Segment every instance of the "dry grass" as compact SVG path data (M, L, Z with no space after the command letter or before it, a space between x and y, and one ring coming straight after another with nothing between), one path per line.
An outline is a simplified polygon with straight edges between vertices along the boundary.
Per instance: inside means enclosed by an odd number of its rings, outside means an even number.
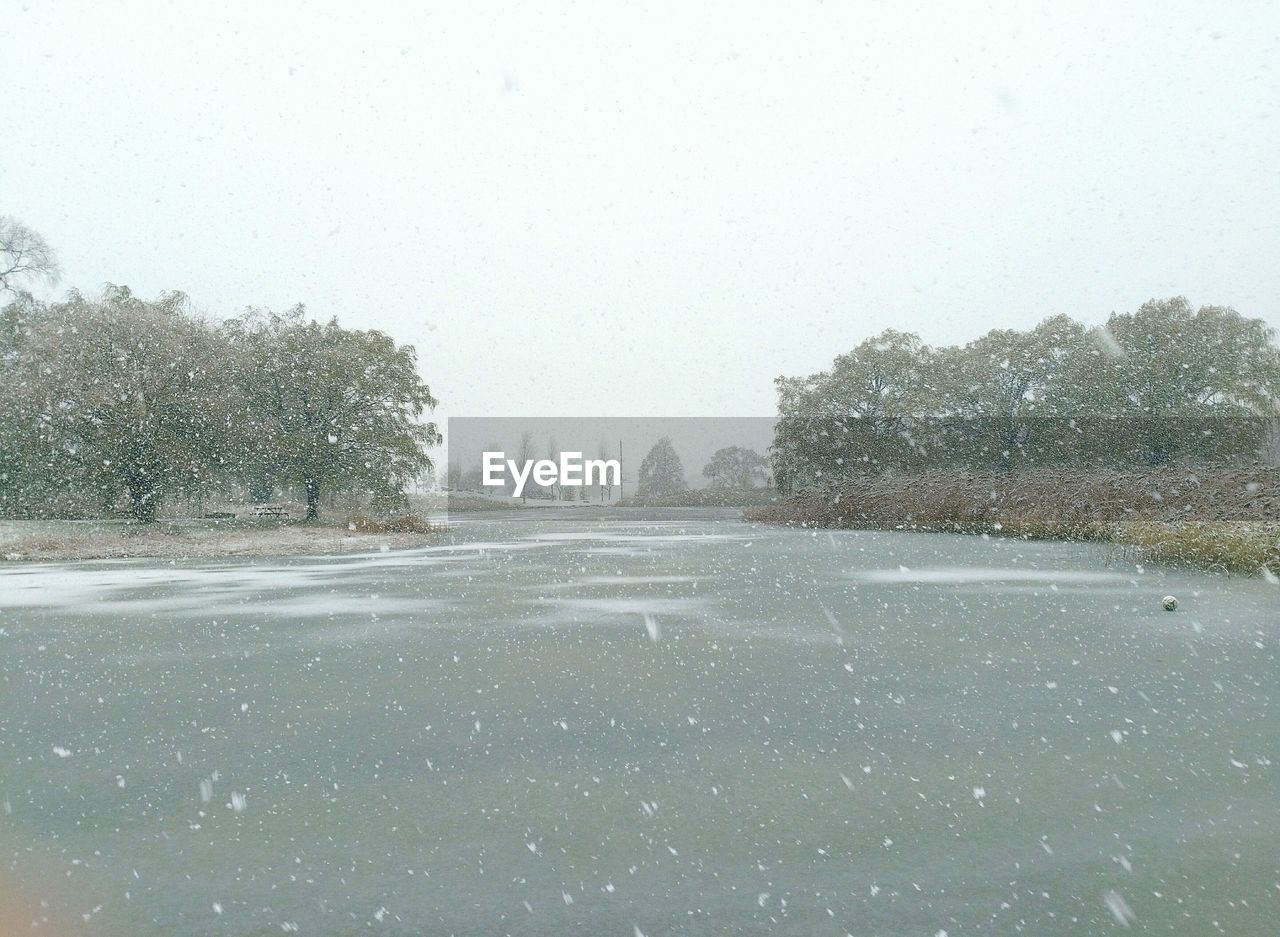
M373 517L362 513L355 513L348 518L348 529L362 533L396 533L433 534L446 531L447 527L432 523L420 515L411 513L391 516L384 518Z
M747 509L749 520L797 526L920 530L989 533L1033 539L1092 540L1131 545L1141 554L1156 560L1253 573L1278 570L1276 532L1280 524L1280 470L1273 468L1233 469L1168 468L1144 471L1040 470L1008 475L972 472L941 472L912 476L886 476L845 479L822 489L805 490L775 505Z
M1111 532L1112 542L1137 548L1141 557L1160 562L1250 574L1255 574L1265 570L1272 574L1280 574L1280 523L1198 522L1165 523L1153 521L1138 521L1115 526Z

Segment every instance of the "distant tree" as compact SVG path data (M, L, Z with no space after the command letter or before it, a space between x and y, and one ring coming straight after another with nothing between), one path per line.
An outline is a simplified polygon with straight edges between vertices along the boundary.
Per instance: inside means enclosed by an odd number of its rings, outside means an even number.
M611 500L612 496L612 476L607 472L601 472L601 478L600 491L601 501L604 502ZM599 444L598 449L598 460L605 462L612 458L609 453L609 448L606 442L602 440Z
M453 490L457 490L460 486L462 475L462 469L460 463L454 459L448 462L447 470L446 483L448 489Z
M738 446L731 446L717 450L702 471L703 476L709 479L712 487L723 488L754 488L759 483L764 484L768 477L768 464L763 456L751 449Z
M40 234L10 216L0 216L0 293L7 292L16 295L23 281L44 281L51 284L56 283L60 276L60 267L56 253Z
M154 522L166 494L207 489L219 464L219 449L226 437L225 394L219 384L220 343L214 331L189 314L185 295L178 292L165 293L153 301L141 300L124 287L108 286L100 300L72 292L65 301L28 309L21 350L8 366L11 400L6 422L22 441L27 479L42 478L52 494L77 490L104 507L111 507L122 493L128 496L131 516L141 522Z
M361 491L388 502L402 497L405 484L433 465L425 449L442 441L434 423L419 421L437 402L417 374L415 349L398 345L382 332L343 329L335 319L323 324L309 320L302 305L281 313L253 310L227 323L224 330L236 351L235 372L240 408L233 419L241 431L235 460L251 478L263 475L298 485L305 493L308 520L317 520L322 492Z
M682 463L669 437L662 437L651 449L641 462L636 493L642 498L664 497L678 494L687 490Z
M485 491L483 484L483 468L478 465L460 474L457 486L458 490L471 491Z
M550 436L548 443L547 459L557 465L559 464L560 456L560 450L555 436ZM545 489L548 498L554 501L561 500L562 488L556 475L557 480L550 485Z
M515 458L517 466L522 467L527 463L536 459L536 453L533 434L527 431L522 433ZM531 480L521 490L521 503L526 503Z
M483 460L482 456L480 475L476 487L480 492L496 493L499 488L504 493L510 493L514 488L514 481L509 473L502 473L500 486L484 485ZM505 449L501 443L491 440L481 452L501 452Z
M440 485L438 474L434 464L423 468L416 478L412 481L414 493L418 493L424 490L429 491L437 490Z

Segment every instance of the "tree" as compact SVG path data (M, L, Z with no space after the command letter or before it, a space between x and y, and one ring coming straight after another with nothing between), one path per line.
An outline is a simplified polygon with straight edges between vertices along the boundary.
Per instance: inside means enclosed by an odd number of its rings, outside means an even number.
M250 479L266 475L296 484L305 492L308 520L317 520L322 492L361 491L387 501L403 498L403 486L433 464L424 449L442 441L435 424L418 419L437 402L417 373L415 348L398 345L382 332L343 329L335 319L323 324L308 320L301 305L282 313L252 310L226 324L225 330L236 351L234 372L241 402L235 421L241 429L235 460Z
M23 359L32 326L45 307L28 294L21 294L0 311L0 402L0 516L60 515L58 502L62 500L41 454L28 380L29 364Z
M218 385L219 342L213 330L188 314L186 295L179 292L162 293L155 301L140 300L125 287L109 286L98 301L72 291L63 302L33 309L17 357L8 368L17 407L6 419L23 439L28 468L46 479L52 494L78 489L109 509L122 493L128 495L130 515L139 522L154 521L167 493L196 491L209 485L218 462L219 443L226 437L222 420L224 394Z
M931 366L935 377L930 383L937 391L940 441L949 448L950 461L967 464L976 462L1010 472L1020 462L1044 457L1043 448L1053 440L1054 417L1061 415L1061 406L1080 397L1066 387L1066 364L1092 351L1083 326L1068 317L1061 315L1046 319L1030 331L994 330L966 345L937 349Z
M1098 340L1108 349L1098 394L1103 410L1127 417L1144 449L1139 457L1151 464L1165 463L1180 452L1194 457L1222 447L1224 441L1200 426L1207 417L1220 421L1234 417L1274 415L1280 394L1280 351L1274 344L1274 333L1262 320L1246 318L1230 307L1204 306L1193 312L1190 303L1182 297L1145 302L1134 314L1112 314Z
M483 484L483 469L479 464L460 474L458 485L458 490L483 492L487 490Z
M521 434L520 442L515 459L517 466L523 467L536 458L534 443L534 435L530 432L526 431ZM527 503L528 484L521 490L521 503Z
M0 293L7 292L16 295L22 282L32 280L56 283L60 276L60 269L56 253L41 235L12 217L0 216Z
M602 502L610 500L612 496L612 476L607 472L602 472L600 479L600 496ZM598 459L602 462L607 462L610 458L608 445L605 441L601 440L598 447Z
M760 454L751 449L738 446L731 446L717 450L702 471L703 476L711 480L711 487L724 488L755 488L757 481L764 485L768 477L768 463Z
M484 485L484 472L482 467L478 476L479 481L475 489L483 493L496 493L498 488L505 494L510 494L514 489L514 482L509 473L503 472L500 485ZM501 443L491 440L481 452L502 452L504 448Z
M549 438L548 444L547 459L558 466L560 459L560 449L554 435ZM557 473L556 480L551 484L546 486L544 490L551 501L559 501L561 498L562 490Z
M1112 314L1106 325L1090 330L1063 314L1046 319L1030 331L994 330L962 347L927 348L914 336L889 330L835 359L831 372L777 380L779 416L770 455L777 485L784 490L858 471L916 470L977 464L1009 471L1021 464L1101 463L1117 466L1166 463L1172 460L1253 462L1263 454L1280 399L1280 354L1273 332L1262 320L1247 318L1228 307L1206 306L1196 310L1182 297L1147 302L1134 313Z
M639 472L637 489L639 498L665 497L680 494L688 489L681 461L673 446L669 437L662 437L651 449L642 461Z
M829 405L842 415L852 415L868 421L879 421L889 425L914 413L921 403L922 379L931 350L916 334L887 329L878 335L864 341L849 353L837 357L823 391L829 396Z
M831 371L803 378L778 378L779 418L771 454L775 477L783 489L850 473L856 469L864 471L909 467L919 462L917 440L912 436L913 421L926 411L936 392L929 382L933 351L914 334L888 329L835 359Z
M423 491L433 492L442 487L440 478L437 472L435 464L423 468L418 476L413 479L413 493L417 494Z
M450 460L447 465L446 482L446 488L449 490L458 490L460 486L463 473L460 463L456 460Z

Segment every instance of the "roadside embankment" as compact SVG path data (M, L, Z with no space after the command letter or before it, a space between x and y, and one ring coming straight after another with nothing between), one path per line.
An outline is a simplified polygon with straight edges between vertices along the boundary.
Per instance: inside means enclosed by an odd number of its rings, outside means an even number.
M842 479L823 488L809 488L772 505L746 508L747 520L804 527L984 533L1038 539L1093 540L1129 546L1150 559L1246 573L1280 573L1280 468L1177 467L1122 472L1093 469L1040 469L1008 474L981 472L939 472L907 476L871 476Z

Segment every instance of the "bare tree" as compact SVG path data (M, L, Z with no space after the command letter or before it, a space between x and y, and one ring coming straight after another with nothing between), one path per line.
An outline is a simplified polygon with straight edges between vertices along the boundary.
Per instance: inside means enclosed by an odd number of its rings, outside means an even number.
M560 452L557 441L554 435L549 438L547 459L558 465L560 458ZM562 491L557 474L557 480L545 489L549 492L551 500L558 502L562 496Z
M534 438L531 432L526 431L521 435L519 448L517 452L516 459L518 465L523 466L528 462L536 458L536 454L534 444ZM527 503L527 486L521 491L521 499L522 503Z
M515 483L513 478L509 474L504 472L502 476L501 489L501 493L509 495L513 492ZM495 441L490 441L485 447L484 452L503 452L504 448L501 444ZM487 486L483 484L484 476L483 467L481 473L481 483L477 489L482 493L498 493L493 489L497 486Z
M607 480L611 477L607 471L600 472L600 498L603 503L612 499L612 482L606 484ZM608 446L606 442L602 440L599 444L598 455L599 460L604 462L610 459Z
M0 292L19 293L19 284L25 280L43 281L55 284L60 276L60 269L56 253L40 234L10 216L0 216Z

